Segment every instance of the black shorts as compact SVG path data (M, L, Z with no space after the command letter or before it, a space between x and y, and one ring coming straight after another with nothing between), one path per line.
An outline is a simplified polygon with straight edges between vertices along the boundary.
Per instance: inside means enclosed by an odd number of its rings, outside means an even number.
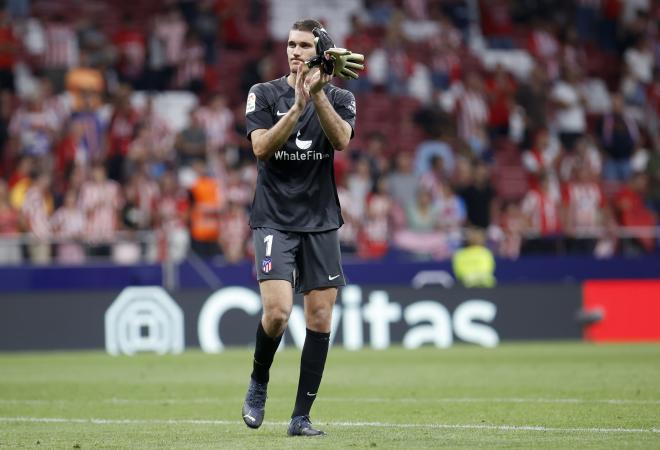
M322 232L294 232L284 231L268 228L255 228L253 232L257 277L258 281L275 279L290 281L295 287L296 293L303 293L320 288L344 286L345 282L341 261L339 242L337 230L333 230Z

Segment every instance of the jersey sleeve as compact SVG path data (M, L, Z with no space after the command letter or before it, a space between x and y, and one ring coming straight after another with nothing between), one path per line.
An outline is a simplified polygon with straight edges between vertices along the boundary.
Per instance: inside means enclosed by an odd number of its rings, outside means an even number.
M247 99L246 106L246 136L249 140L253 131L257 129L270 129L274 124L272 113L264 87L258 83L250 89Z
M354 95L350 91L344 90L338 90L336 93L333 106L340 117L347 122L348 122L352 129L351 134L351 139L354 135L354 131L356 118L356 103Z

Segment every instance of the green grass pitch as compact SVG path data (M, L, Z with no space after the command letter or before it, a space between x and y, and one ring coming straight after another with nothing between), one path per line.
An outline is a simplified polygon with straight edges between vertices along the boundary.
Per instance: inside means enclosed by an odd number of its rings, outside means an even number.
M487 448L660 448L660 345L599 345L563 342L506 344L492 350L462 344L446 350L427 348L411 351L398 348L382 351L347 352L339 348L331 349L321 391L312 412L312 421L329 434L321 438L287 438L286 426L293 404L298 376L299 351L288 349L278 354L272 371L265 423L258 431L245 428L239 415L250 370L251 349L234 349L215 356L192 350L177 356L140 355L133 357L112 357L100 352L0 353L0 448L119 448L123 449L204 448Z

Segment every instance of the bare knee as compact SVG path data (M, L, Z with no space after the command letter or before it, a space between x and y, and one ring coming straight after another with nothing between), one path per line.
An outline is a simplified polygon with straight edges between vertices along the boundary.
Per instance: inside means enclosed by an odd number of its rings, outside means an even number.
M329 332L331 327L332 313L332 308L325 305L316 307L310 308L306 311L306 324L309 329L320 332Z
M282 305L272 305L274 306L265 307L263 312L262 321L264 329L269 336L273 337L281 335L286 328L291 309Z
M283 280L266 280L259 283L262 296L263 309L262 322L264 329L269 336L274 337L281 335L286 328L293 304L292 288L290 282Z

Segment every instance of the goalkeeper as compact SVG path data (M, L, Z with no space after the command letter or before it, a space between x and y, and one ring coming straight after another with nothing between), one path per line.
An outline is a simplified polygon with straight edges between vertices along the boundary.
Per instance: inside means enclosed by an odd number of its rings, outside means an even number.
M353 135L356 116L355 98L352 93L329 83L333 77L356 78L363 67L363 56L336 47L322 25L314 20L302 20L293 24L288 36L287 51L290 73L278 79L253 86L250 90L246 105L247 138L251 140L258 167L258 178L250 214L257 273L262 303L262 315L257 328L252 370L242 412L243 421L251 428L259 428L264 419L270 368L291 314L293 302L293 289L303 296L306 332L302 351L297 393L287 433L291 436L319 436L325 433L314 427L309 417L313 402L317 397L329 347L332 313L339 286L345 286L337 230L343 224L333 171L334 151L346 149Z

